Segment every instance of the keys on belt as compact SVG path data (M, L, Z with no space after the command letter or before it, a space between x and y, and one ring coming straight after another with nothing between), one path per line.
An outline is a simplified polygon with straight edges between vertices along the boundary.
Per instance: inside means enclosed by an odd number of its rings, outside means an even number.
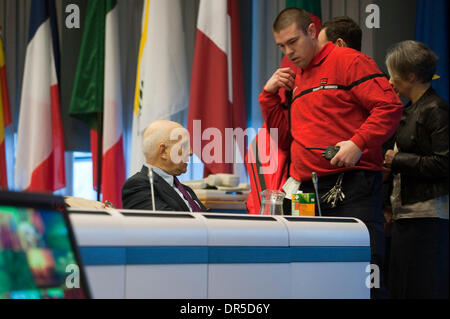
M325 159L330 160L335 156L340 149L340 147L338 146L329 146L325 147L305 147L306 149L311 150L323 150L322 155Z
M345 195L342 188L342 184L344 173L341 173L338 178L336 183L334 187L324 195L321 198L322 200L331 205L332 208L335 208L338 202L340 202L344 201L345 197Z
M338 178L336 183L334 187L324 195L320 198L325 202L331 205L332 209L336 207L338 202L344 201L345 195L342 188L342 184L344 173L341 173ZM330 160L337 154L340 149L340 146L328 146L326 147L305 147L306 149L311 150L323 150L322 155L325 159Z

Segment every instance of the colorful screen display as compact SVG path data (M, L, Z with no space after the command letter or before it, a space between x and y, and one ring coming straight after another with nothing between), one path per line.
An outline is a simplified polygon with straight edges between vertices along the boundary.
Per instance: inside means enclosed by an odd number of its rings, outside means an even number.
M9 206L0 206L0 298L15 299L79 298L88 298L81 275L81 269L76 257L72 236L69 230L67 217L63 213L56 210L28 208Z

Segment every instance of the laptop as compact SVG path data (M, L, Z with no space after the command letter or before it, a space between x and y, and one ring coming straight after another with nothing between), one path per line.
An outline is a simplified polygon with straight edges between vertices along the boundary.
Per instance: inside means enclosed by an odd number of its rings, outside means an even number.
M82 263L66 208L63 197L46 194L0 191L0 299L82 299L91 297Z

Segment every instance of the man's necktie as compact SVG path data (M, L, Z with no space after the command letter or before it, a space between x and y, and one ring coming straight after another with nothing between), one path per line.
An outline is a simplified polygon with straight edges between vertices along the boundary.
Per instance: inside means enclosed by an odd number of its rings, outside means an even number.
M193 199L183 186L178 179L174 176L174 184L177 189L182 193L184 198L187 200L191 207L194 212L203 212L203 211Z

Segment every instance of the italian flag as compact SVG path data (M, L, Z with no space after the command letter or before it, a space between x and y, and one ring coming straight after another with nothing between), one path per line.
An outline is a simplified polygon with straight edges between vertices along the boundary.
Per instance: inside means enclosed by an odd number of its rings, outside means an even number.
M122 99L120 67L120 55L118 33L118 8L115 0L106 0L104 1L89 1L87 9L82 41L69 110L70 114L86 122L91 127L91 146L93 162L93 173L94 187L98 187L97 180L98 143L101 142L101 178L102 202L109 201L117 208L121 208L121 189L125 179L125 168L123 144Z

